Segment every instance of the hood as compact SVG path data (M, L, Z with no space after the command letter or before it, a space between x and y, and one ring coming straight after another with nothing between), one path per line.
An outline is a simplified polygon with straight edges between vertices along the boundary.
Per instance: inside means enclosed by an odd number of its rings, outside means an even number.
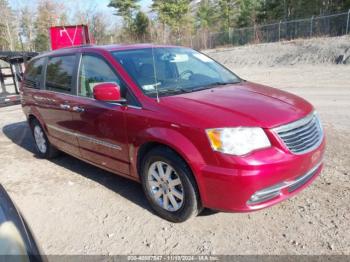
M180 112L181 117L186 116L186 120L193 124L195 120L201 127L207 128L212 127L254 126L266 128L271 128L285 124L299 119L310 113L313 109L312 105L303 99L297 96L281 90L269 87L248 82L242 82L238 84L219 86L215 88L189 93L161 98L161 104L170 110L174 110L177 116Z

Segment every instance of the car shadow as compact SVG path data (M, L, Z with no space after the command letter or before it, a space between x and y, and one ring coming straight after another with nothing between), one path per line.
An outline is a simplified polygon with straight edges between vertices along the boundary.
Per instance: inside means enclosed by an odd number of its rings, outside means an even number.
M56 158L48 160L56 164L80 175L96 182L129 200L152 213L154 213L150 208L145 197L140 184L134 181L122 177L94 166L69 155L63 153ZM4 126L2 130L5 135L12 141L19 146L32 153L36 158L36 149L30 129L26 121L22 121Z

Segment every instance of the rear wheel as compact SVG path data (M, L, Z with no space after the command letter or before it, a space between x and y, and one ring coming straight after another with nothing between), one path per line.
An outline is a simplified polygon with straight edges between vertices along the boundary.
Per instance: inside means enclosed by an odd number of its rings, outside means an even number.
M58 155L59 151L50 143L45 133L45 132L39 122L35 119L30 122L30 126L34 139L38 155L42 158L46 158L49 159L54 157Z
M143 188L147 198L153 209L161 217L173 222L182 222L198 214L200 207L199 195L196 184L193 178L191 171L183 159L179 157L176 153L169 149L164 147L157 147L149 152L144 158L142 164L141 176Z

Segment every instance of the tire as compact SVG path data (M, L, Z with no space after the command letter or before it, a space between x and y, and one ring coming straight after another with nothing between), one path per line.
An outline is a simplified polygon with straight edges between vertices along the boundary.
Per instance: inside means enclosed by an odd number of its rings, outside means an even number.
M201 211L201 207L199 195L196 183L194 179L191 171L186 162L173 151L171 149L164 147L156 147L146 154L141 163L141 180L143 189L147 199L154 211L161 217L172 222L183 222L195 216Z
M41 158L50 159L56 157L59 153L59 152L49 141L46 135L44 130L38 120L34 119L29 123L31 129L38 155Z

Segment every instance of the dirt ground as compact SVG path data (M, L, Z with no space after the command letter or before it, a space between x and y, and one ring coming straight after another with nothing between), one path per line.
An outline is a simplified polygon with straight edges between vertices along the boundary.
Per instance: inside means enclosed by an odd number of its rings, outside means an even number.
M350 66L326 64L322 66L309 65L276 67L230 67L244 78L274 86L297 94L312 102L320 114L326 130L328 143L324 170L319 178L308 188L293 198L268 209L252 213L207 213L181 224L173 224L159 218L150 211L142 192L140 185L104 171L69 156L65 155L51 161L39 159L34 154L34 144L20 106L13 106L0 109L0 183L3 184L26 218L45 254L350 254L350 93Z

